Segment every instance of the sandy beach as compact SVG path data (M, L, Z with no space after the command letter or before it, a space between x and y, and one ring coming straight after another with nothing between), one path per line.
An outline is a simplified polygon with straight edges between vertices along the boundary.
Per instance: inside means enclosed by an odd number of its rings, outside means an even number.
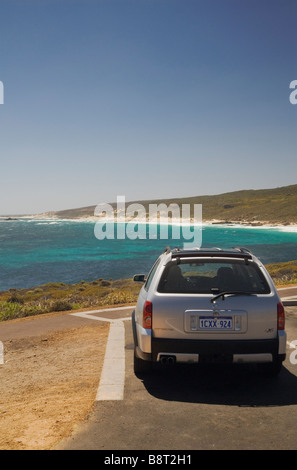
M271 229L273 229L288 232L297 232L297 224L293 223L287 224L279 224L266 221L229 221L216 219L210 220L205 220L201 223L197 222L192 218L190 222L184 222L179 219L171 219L164 216L161 223L164 223L169 225L186 226L221 226L239 228ZM21 216L9 217L0 216L0 221L14 221L19 220L38 221L44 223L51 223L53 224L61 222L95 223L99 222L104 223L124 223L139 224L143 223L150 224L155 224L155 221L151 222L148 218L145 223L145 221L137 217L131 217L121 218L116 215L113 217L105 217L91 216L72 218L62 218L47 213L43 214L37 214ZM160 224L160 218L157 223Z

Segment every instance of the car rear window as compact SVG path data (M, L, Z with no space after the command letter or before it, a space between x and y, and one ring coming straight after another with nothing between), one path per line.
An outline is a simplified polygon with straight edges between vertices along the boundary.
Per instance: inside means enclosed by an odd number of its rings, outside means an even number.
M257 265L253 262L241 260L187 260L180 260L180 264L171 263L165 268L158 287L158 291L164 293L209 293L231 291L240 291L263 294L270 293L270 288L263 274Z

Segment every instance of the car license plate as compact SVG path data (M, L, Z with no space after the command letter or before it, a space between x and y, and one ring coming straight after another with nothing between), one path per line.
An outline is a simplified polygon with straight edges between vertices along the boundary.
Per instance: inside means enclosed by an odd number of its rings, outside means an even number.
M199 318L199 327L200 329L215 330L228 330L233 329L233 319L231 316L221 317L216 317L202 316L200 317Z

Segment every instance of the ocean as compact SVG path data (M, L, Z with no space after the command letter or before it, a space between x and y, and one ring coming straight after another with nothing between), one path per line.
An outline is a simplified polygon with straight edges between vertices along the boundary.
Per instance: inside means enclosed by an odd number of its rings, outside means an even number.
M154 261L166 246L183 246L184 240L170 239L170 229L168 240L160 239L159 235L153 239L148 238L132 240L126 238L121 240L115 239L98 240L94 234L95 223L90 221L48 220L27 219L8 220L0 220L0 291L7 290L11 288L27 288L50 282L76 283L82 281L91 281L99 278L106 279L132 278L135 273L147 273ZM264 264L275 262L288 261L297 259L297 231L290 227L276 228L253 227L229 225L205 225L202 229L202 247L214 247L229 248L235 246L243 246L251 249L260 259Z

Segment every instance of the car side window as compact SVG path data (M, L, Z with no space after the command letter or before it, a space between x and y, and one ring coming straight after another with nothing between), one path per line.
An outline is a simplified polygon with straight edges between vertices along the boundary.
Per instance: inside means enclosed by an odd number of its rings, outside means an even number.
M147 292L149 288L155 273L159 265L161 260L159 258L154 264L148 276L144 286L144 287Z

